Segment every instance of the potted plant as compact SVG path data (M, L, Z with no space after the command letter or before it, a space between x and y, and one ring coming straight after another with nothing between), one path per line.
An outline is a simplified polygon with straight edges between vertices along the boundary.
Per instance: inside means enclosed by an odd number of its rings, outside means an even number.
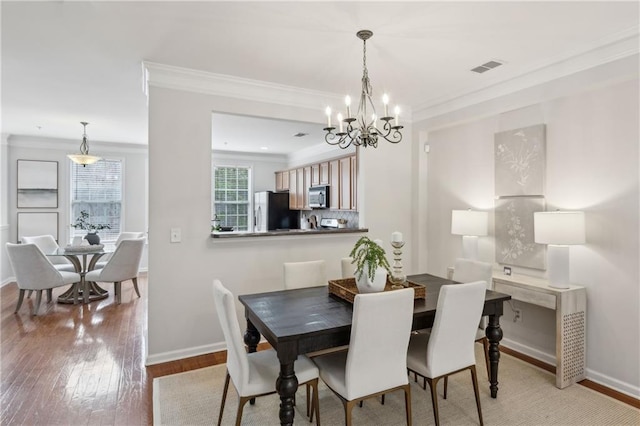
M87 234L84 238L92 245L96 245L100 243L100 238L97 234L97 230L110 229L110 225L106 224L92 224L89 218L89 213L85 210L81 210L79 218L77 216L75 223L70 225L76 229L86 230Z
M350 254L356 267L355 274L356 284L360 293L365 293L383 291L386 283L388 273L391 273L389 264L384 250L381 246L382 243L378 240L374 241L365 236L360 238L356 243Z

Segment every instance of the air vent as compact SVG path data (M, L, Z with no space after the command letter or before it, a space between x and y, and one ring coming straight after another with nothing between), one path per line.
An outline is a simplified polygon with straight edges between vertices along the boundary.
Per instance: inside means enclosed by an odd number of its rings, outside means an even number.
M299 137L297 138L303 137L309 134L307 133L299 132L295 134L294 133L294 137Z
M503 62L493 60L472 69L470 70L477 73L483 73L490 70L495 68L501 65L503 65Z

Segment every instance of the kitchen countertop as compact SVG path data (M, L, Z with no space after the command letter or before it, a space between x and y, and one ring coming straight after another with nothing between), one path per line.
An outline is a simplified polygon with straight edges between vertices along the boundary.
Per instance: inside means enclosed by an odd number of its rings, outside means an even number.
M212 232L210 237L217 239L227 239L253 237L266 237L289 236L314 235L344 234L351 233L361 233L368 232L368 228L346 228L324 229L313 229L303 230L299 229L283 230L275 230L263 232Z

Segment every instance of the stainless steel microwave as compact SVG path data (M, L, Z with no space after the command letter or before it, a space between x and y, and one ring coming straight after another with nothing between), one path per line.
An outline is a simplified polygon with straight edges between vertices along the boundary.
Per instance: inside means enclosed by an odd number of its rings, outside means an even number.
M308 195L309 207L318 209L323 208L329 208L329 194L330 186L317 186L315 187L310 187L308 191Z

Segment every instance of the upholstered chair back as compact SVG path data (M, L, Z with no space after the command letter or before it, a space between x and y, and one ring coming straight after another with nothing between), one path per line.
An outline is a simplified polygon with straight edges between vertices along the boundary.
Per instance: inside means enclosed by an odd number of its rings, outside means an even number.
M356 275L355 274L356 265L352 263L353 259L354 258L348 257L341 259L341 267L342 277L343 279L348 278L352 278Z
M60 247L52 235L41 235L39 236L23 236L19 238L23 244L34 244L41 250L45 253L49 253L54 251ZM52 256L54 257L47 258L51 263L56 264L67 264L71 265L71 262L63 256Z
M294 262L284 262L284 283L285 289L291 289L311 287L322 286L328 285L326 270L326 262L323 260L315 260L317 261Z
M95 277L90 273L92 277L100 281L107 282L115 282L124 281L138 276L138 274L145 241L143 237L139 239L122 240L105 266L99 273L99 276Z
M39 290L52 288L62 284L64 280L61 274L34 243L24 244L17 244L7 243L6 246L9 260L14 272L19 289L32 290Z

